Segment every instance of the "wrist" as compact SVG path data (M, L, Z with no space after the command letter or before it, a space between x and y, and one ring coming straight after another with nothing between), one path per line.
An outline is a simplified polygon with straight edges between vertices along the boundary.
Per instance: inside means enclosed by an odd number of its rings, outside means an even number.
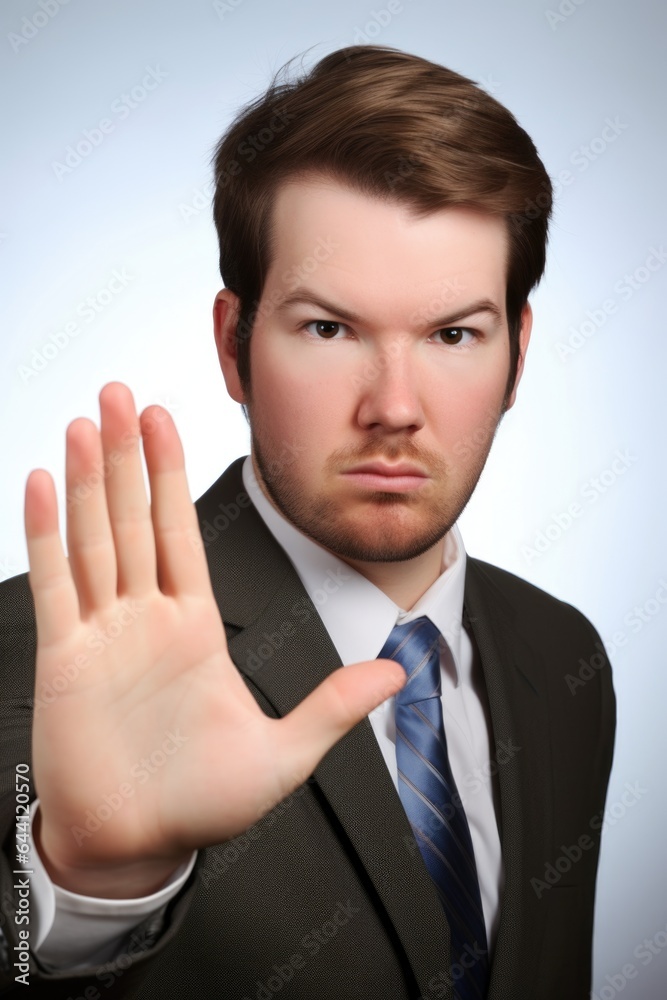
M43 866L52 882L59 887L76 894L107 899L134 899L151 895L159 890L184 862L189 860L191 853L186 851L182 855L168 856L157 858L139 858L124 862L101 863L97 859L93 861L81 855L65 857L52 847L50 838L42 826L41 810L37 809L33 823L33 841Z

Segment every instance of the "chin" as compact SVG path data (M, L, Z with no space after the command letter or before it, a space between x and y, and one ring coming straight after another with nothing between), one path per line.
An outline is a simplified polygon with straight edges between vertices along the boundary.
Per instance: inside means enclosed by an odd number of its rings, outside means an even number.
M374 518L371 514L372 522L361 526L345 524L332 525L320 522L315 529L310 528L307 533L316 541L341 558L364 562L402 562L417 558L438 543L450 529L453 523L440 517L429 525L390 524L381 515Z

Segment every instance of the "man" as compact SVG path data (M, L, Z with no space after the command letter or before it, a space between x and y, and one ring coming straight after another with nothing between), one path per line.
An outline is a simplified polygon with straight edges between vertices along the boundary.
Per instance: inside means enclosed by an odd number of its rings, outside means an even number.
M612 757L615 702L607 660L574 698L565 679L599 652L599 636L582 614L506 572L466 557L456 522L477 483L502 414L514 403L532 327L528 294L543 272L551 186L534 146L506 109L456 73L396 50L362 46L330 54L299 82L273 86L234 122L217 149L215 210L224 287L214 303L215 340L228 392L247 409L253 455L232 465L194 506L190 503L179 436L165 410L149 407L138 419L128 387L112 382L100 393L101 429L81 418L67 428L67 559L59 535L53 481L42 469L31 473L25 492L30 573L3 584L3 695L11 737L3 754L3 930L9 945L2 985L25 984L53 997L313 997L584 998L590 989L593 909L601 820ZM36 797L28 810L13 784L30 763ZM34 914L27 927L13 919L30 887ZM142 437L150 484L150 508L144 487L138 444Z

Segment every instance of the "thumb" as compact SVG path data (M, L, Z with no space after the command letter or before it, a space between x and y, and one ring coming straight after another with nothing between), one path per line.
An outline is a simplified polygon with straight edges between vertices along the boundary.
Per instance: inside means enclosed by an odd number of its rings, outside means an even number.
M302 776L300 783L306 780L333 745L376 707L397 693L405 684L407 677L404 669L393 660L376 659L339 668L328 677L279 723L280 758L285 768L283 773L293 775L293 787L297 787L296 775ZM292 792L292 787L284 793Z

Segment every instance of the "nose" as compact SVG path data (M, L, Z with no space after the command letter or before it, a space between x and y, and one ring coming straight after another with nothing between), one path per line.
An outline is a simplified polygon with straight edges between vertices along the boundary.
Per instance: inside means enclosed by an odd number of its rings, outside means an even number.
M423 427L425 420L419 388L419 381L416 360L405 346L396 344L376 353L354 377L359 390L358 423L365 429L383 429L390 432L394 431L417 430Z

